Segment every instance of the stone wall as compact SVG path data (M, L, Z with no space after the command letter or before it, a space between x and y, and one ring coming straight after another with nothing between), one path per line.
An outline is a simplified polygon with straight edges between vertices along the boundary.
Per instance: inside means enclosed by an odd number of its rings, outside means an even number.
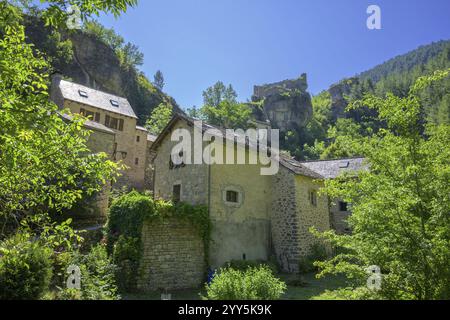
M198 288L203 284L206 270L204 259L204 244L197 230L193 225L186 221L173 220L145 222L143 226L142 234L143 248L143 255L140 268L140 277L138 281L138 288L143 291L172 290L194 288Z
M273 177L272 202L271 230L274 253L283 272L298 272L299 255L298 225L298 219L295 186L295 176L284 167L280 167L279 173Z
M323 183L317 182L310 178L302 176L296 176L296 198L299 215L298 242L299 240L299 257L304 256L310 253L310 249L312 245L318 242L318 239L309 231L312 226L322 233L330 229L330 219L328 197L325 195L320 195L319 190L323 187ZM310 198L310 191L315 191L317 195L316 205L312 205Z
M330 206L331 222L331 227L339 234L347 234L351 233L351 230L346 220L350 217L351 213L350 211L341 211L339 207L339 202L342 200L338 199L334 199L336 200L333 200Z

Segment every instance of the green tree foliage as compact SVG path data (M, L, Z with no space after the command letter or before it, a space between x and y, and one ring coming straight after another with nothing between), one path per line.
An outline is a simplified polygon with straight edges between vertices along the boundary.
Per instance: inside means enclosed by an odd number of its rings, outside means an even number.
M46 212L50 210L60 211L65 208L69 208L84 195L89 195L101 190L106 181L114 179L117 171L117 165L108 159L107 154L91 154L85 143L90 133L83 128L83 118L73 115L73 121L65 121L60 115L57 106L50 102L47 88L49 66L45 60L34 54L32 46L24 42L25 37L23 26L19 24L20 14L16 9L0 1L0 29L3 36L0 40L0 160L0 214L4 220L17 220L31 213Z
M235 102L228 100L223 100L216 106L205 105L200 111L202 118L206 120L209 124L217 126L224 128L237 129L244 129L248 128L251 114L251 109L245 104Z
M161 132L171 119L173 115L173 107L168 104L161 103L158 107L154 109L150 117L147 121L145 126L150 133L157 135Z
M163 90L165 84L164 79L163 73L159 70L156 73L155 72L153 84L156 85L154 86L160 90Z
M85 32L94 36L98 39L106 44L112 49L114 50L119 60L122 67L126 69L135 69L143 64L144 60L144 54L140 51L138 47L130 42L126 43L123 37L117 34L113 28L110 29L106 28L95 20L91 21L88 21L84 24L83 28Z
M231 84L228 87L223 84L225 83L219 81L204 91L203 94L204 105L212 107L218 107L222 101L227 101L237 103L237 95L233 88Z
M205 300L275 300L280 299L286 289L285 283L275 277L270 269L266 266L260 266L255 268L249 267L244 271L236 270L231 268L221 269L215 277L210 285L206 285L206 293Z
M353 235L339 236L329 231L321 236L340 248L339 253L331 260L317 264L322 270L322 276L328 273L345 273L349 279L354 279L354 288L365 286L368 276L365 270L367 266L378 265L382 272L382 290L376 293L379 298L392 299L450 299L450 288L448 280L450 276L450 218L450 184L450 126L446 124L435 125L423 123L421 116L422 112L421 93L432 84L448 77L450 69L417 79L406 97L400 97L390 94L383 98L368 94L360 101L353 103L351 109L365 106L376 110L380 120L386 122L386 129L382 129L371 137L363 141L357 139L353 145L358 152L365 155L370 170L359 172L357 178L345 176L326 183L326 191L331 198L339 197L352 204L352 216L348 219L353 231Z

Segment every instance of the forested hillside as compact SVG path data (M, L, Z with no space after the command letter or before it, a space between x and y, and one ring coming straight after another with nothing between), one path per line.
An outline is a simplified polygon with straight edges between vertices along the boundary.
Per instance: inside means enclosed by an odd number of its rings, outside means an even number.
M369 136L385 125L374 120L375 116L374 111L364 108L350 111L346 109L349 103L360 99L367 93L372 93L379 97L385 97L388 92L400 97L406 97L411 86L417 78L430 74L437 70L443 70L450 67L450 41L446 40L421 47L404 55L398 56L355 77L343 80L317 95L313 97L313 105L314 113L313 118L307 126L299 133L291 132L286 135L283 145L292 155L300 159L326 159L358 155L346 143L349 137L362 136ZM422 115L423 121L435 124L450 123L450 78L446 78L432 85L421 93Z

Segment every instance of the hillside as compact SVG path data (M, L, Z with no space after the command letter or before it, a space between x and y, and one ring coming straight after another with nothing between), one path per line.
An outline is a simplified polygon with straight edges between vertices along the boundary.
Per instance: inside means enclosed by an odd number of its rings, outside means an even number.
M78 83L94 88L125 97L129 100L135 112L139 118L139 124L143 125L153 110L161 103L170 104L178 111L180 110L175 100L154 86L143 73L139 71L137 63L120 54L111 44L106 42L98 35L81 30L60 32L47 28L40 19L34 16L27 16L25 21L27 40L35 45L38 50L43 53L52 64L53 72L59 72L66 78ZM130 49L127 53L132 59L138 48L131 44L127 44ZM103 29L102 31L112 32L116 38L121 38L111 30ZM142 53L140 58L144 59Z
M357 156L346 144L347 137L364 136L370 135L385 125L374 120L376 114L371 110L364 108L358 110L346 111L347 106L350 102L361 99L367 92L383 98L389 92L401 97L407 96L411 86L419 77L430 74L437 70L450 69L450 40L446 40L419 47L417 49L389 60L384 63L353 77L344 79L312 98L313 110L313 116L309 123L298 132L288 132L281 145L293 156L299 159L326 159L353 156ZM436 124L450 124L450 77L435 84L421 93L421 100L423 108L423 121Z

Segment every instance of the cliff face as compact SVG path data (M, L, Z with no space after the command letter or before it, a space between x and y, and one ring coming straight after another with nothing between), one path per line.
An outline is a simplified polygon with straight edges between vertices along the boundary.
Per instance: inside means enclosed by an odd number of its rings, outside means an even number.
M359 79L355 77L355 78L346 79L338 83L331 86L328 90L330 94L331 98L331 103L332 121L336 121L337 119L345 117L345 110L348 104L348 102L345 97L351 93L352 86L359 83Z
M139 124L143 125L153 110L161 103L170 103L176 112L182 112L175 100L155 87L139 72L132 68L126 68L122 66L114 50L106 44L94 37L79 31L66 34L62 33L57 38L36 18L28 17L26 25L26 32L28 41L34 44L39 51L43 52L52 65L53 69L72 81L97 89L127 98L139 118ZM62 43L71 49L65 48L63 54Z
M290 130L295 130L304 127L310 121L313 112L310 94L307 91L307 84L306 73L299 78L294 80L287 80L271 84L254 87L254 94L252 98L254 103L259 103L260 108L255 108L254 114L258 121L265 121L269 120L273 128L277 128L284 132Z

